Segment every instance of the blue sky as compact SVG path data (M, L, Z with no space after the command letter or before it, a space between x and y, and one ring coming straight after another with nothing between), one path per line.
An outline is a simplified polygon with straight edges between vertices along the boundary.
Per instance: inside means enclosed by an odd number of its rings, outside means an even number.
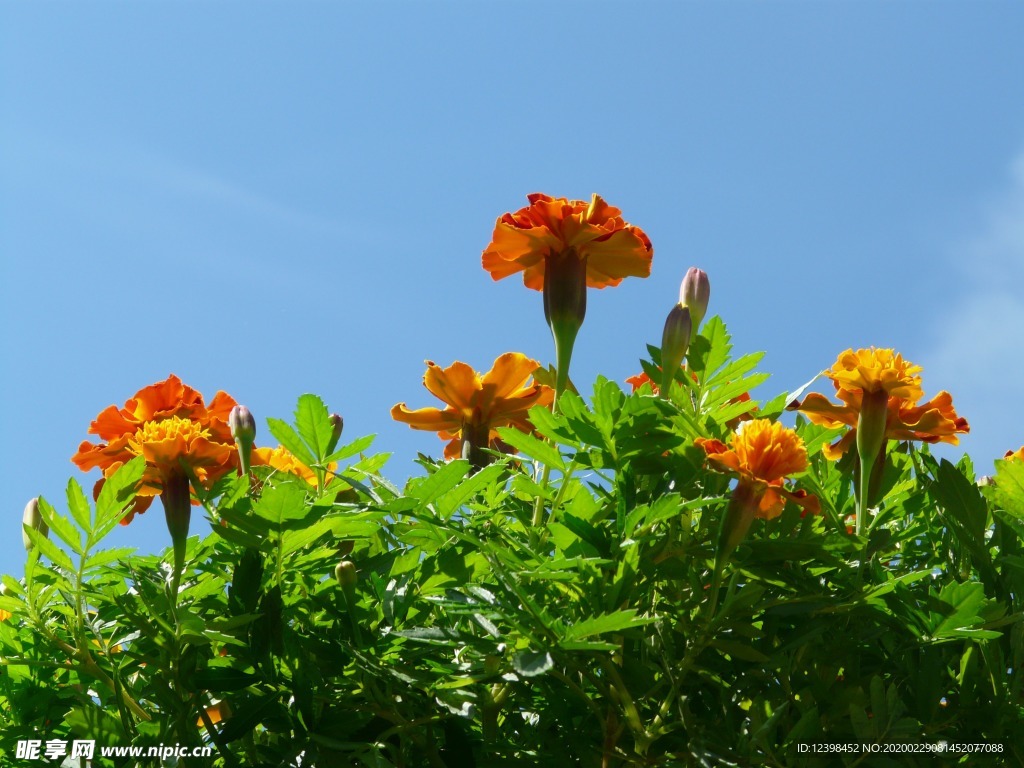
M0 5L0 355L0 458L8 535L0 537L0 571L18 573L24 555L18 534L22 506L40 492L59 505L69 475L93 483L68 462L97 412L173 372L208 396L223 388L263 418L289 416L299 393L315 392L346 418L346 435L378 434L377 449L395 453L386 471L397 481L411 473L416 450L440 456L442 441L389 420L392 404L433 405L420 383L425 358L446 365L458 358L484 370L506 350L551 359L540 296L513 279L494 284L479 264L497 215L521 207L530 191L583 199L597 191L651 236L655 251L652 277L591 295L572 375L586 390L597 372L621 380L637 371L646 343L655 343L687 267L702 266L712 278L712 312L724 316L739 352L765 350L766 396L795 389L850 346L893 346L924 367L925 392L948 389L973 431L962 443L981 467L1024 442L1017 404L1024 376L1024 101L1021 97L1023 7L1012 3L466 3L26 3ZM111 540L153 551L168 541L158 506Z

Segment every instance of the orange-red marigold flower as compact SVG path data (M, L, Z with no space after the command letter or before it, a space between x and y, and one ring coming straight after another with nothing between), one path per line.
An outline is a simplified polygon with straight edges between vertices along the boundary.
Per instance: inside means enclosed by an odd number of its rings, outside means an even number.
M505 353L496 360L491 370L481 376L465 363L457 362L444 369L429 360L423 382L428 391L447 404L446 409L430 408L410 410L402 402L391 409L391 417L416 429L438 432L441 438L449 441L444 454L449 459L459 457L464 436L477 441L478 449L493 444L498 438L496 427L511 426L530 433L533 429L527 418L527 411L536 405L551 406L554 392L549 386L529 382L539 363L518 353Z
M237 466L237 453L228 423L229 413L236 403L228 394L219 391L207 407L201 394L172 374L165 380L142 389L121 408L111 405L99 414L88 430L104 441L98 444L83 440L72 460L83 472L98 467L106 479L126 462L138 456L146 457L147 465L138 489L138 498L134 508L121 522L127 525L136 513L143 513L173 475L181 475L185 464L203 484L209 484Z
M577 258L586 260L586 283L588 287L601 288L618 285L626 276L647 277L650 273L653 248L647 235L639 228L624 222L619 209L609 205L596 193L590 202L557 198L535 192L528 196L529 205L513 213L506 213L497 220L491 242L483 252L482 259L483 266L495 281L523 271L525 286L537 290L543 290L547 257L574 252Z
M694 442L705 451L709 463L719 470L738 476L740 484L751 488L754 498L760 499L754 516L771 520L781 513L787 498L814 513L820 511L817 498L801 492L790 492L783 487L784 480L790 475L802 472L807 468L807 454L802 440L794 431L768 419L755 419L742 424L731 437L728 446L718 440L699 438Z

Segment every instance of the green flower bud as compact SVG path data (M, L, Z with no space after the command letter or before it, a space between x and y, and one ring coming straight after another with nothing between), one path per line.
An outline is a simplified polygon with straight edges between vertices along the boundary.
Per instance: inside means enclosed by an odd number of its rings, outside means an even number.
M329 420L332 426L332 434L327 446L326 450L327 456L334 452L342 435L344 424L343 417L336 413L330 415Z
M356 566L350 560L341 560L335 568L335 578L342 587L348 589L354 586L358 579Z
M48 536L49 530L47 524L43 521L39 506L39 499L37 497L30 500L24 509L23 516L23 526L37 530L44 536ZM34 545L28 533L23 528L23 543L26 551L30 551Z
M680 304L675 304L666 319L663 335L661 350L662 378L660 393L663 398L669 398L670 389L676 373L682 364L690 342L692 326L689 308Z

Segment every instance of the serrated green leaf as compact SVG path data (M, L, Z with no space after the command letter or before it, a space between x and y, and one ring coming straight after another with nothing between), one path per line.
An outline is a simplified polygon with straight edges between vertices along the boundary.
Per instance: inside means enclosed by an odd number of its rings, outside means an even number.
M529 457L538 461L547 466L565 472L565 463L558 449L551 444L543 441L532 435L527 434L515 428L509 427L502 427L497 430L502 440L506 443Z
M475 496L489 486L495 483L508 471L505 463L496 463L487 466L442 495L435 504L439 516L443 519L447 519L467 501Z
M411 485L408 495L418 498L421 505L425 506L433 502L438 498L452 489L464 478L471 467L470 461L463 459L456 459L446 464L439 466L433 473Z
M103 485L96 502L96 519L93 536L89 537L92 545L100 540L123 518L126 511L135 498L136 489L145 471L146 462L144 457L139 456L122 465Z
M91 555L86 559L84 567L88 570L109 564L110 563L127 557L135 552L135 548L128 547L124 548L117 548L99 551Z
M287 522L304 518L307 511L306 498L306 493L297 483L283 483L265 488L261 497L253 506L253 513L259 517L269 522L278 529Z
M44 498L40 497L38 502L40 513L51 534L55 536L70 547L76 554L81 555L83 551L83 544L81 534L69 519L59 514Z
M323 460L325 464L342 461L350 457L361 453L371 446L375 438L375 435L368 435L359 438L348 444L338 449Z
M73 478L69 479L66 492L69 510L74 519L82 530L87 531L92 530L92 508L80 484Z
M54 564L68 573L75 573L75 569L68 555L55 544L37 530L27 525L22 525L23 529L28 535L34 548L36 548Z
M303 442L299 434L288 424L282 420L274 418L267 418L268 429L275 438L289 451L304 464L311 466L316 463L316 459Z
M333 433L333 426L330 421L330 415L325 403L316 395L307 393L299 397L295 413L295 425L299 435L311 449L317 461L321 461L326 455Z

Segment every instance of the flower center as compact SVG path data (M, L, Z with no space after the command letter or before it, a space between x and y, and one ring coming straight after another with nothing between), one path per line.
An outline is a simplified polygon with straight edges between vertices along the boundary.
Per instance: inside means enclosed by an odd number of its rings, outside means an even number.
M164 442L170 440L180 440L187 445L197 438L209 438L211 433L198 422L190 419L175 416L157 421L147 421L138 429L129 443L131 449L138 455L143 455L142 446L149 444Z

